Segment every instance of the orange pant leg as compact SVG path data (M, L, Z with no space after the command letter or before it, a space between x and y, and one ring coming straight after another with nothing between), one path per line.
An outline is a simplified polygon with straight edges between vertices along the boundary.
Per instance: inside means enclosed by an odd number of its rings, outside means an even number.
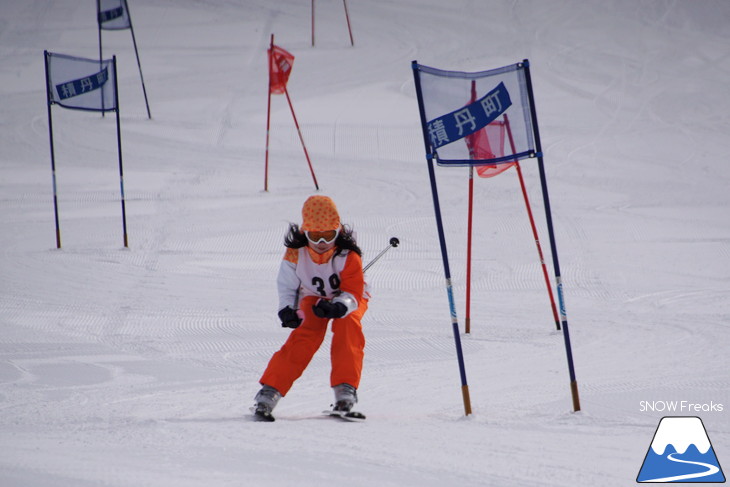
M287 394L293 384L302 374L321 345L326 333L329 320L317 317L312 310L312 305L317 302L317 297L306 297L301 300L300 308L304 313L305 317L300 326L292 331L281 349L274 354L270 360L268 365L259 382L277 389L283 396Z
M362 329L361 320L368 307L368 300L361 300L358 309L343 318L333 320L332 328L333 332L330 355L332 367L330 379L331 386L346 383L358 389L360 381L364 356L365 340Z

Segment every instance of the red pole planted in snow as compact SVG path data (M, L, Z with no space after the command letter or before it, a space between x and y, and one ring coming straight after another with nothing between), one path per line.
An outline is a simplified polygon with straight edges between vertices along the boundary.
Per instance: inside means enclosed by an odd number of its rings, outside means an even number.
M288 91L285 86L284 90L294 121L305 155L313 180L316 189L319 190L319 188L315 174L304 141L293 107Z
M468 224L467 247L466 292L465 327L465 333L470 334L470 315L471 293L471 265L472 243L473 200L474 174L474 167L470 164L469 169L468 204ZM472 79L471 88L471 96L470 103L476 102L476 92L475 81ZM473 145L468 145L470 159L473 160L476 156Z
M548 273L536 228L530 206L519 162L515 166L518 174L523 194L535 241L543 273L544 278L548 292L557 331L561 329L560 322L549 278Z
M473 207L474 167L470 165L469 168L468 213L468 225L467 248L466 290L466 300L465 323L465 333L470 334L470 320L471 286L471 265L472 243L472 233Z
M271 80L273 56L274 38L274 34L271 34L270 48L268 52L268 69L269 73L268 94L267 114L266 135L265 158L265 172L264 191L268 191L268 171L269 149L270 123L271 101Z
M553 315L557 330L561 330L557 307L554 298L547 269L532 212L519 161L515 161L515 166L518 176L530 223L537 249L541 266L549 297ZM513 155L515 152L515 145L507 115L504 116L508 137Z

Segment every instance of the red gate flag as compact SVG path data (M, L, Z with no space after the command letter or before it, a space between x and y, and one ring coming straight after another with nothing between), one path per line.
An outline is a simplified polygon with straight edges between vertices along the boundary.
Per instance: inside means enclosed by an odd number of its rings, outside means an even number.
M477 160L485 160L505 157L504 141L505 143L505 123L501 121L495 121L478 131L465 137L465 140L470 153L471 158ZM480 177L485 178L493 177L501 173L514 166L517 163L504 163L496 165L489 165L477 166L477 172Z
M269 76L269 85L267 115L266 140L265 179L264 190L268 192L268 160L271 105L271 94L285 94L291 111L292 115L312 176L316 189L319 190L319 188L300 129L286 85L292 69L294 58L292 54L274 44L274 34L271 34L270 46L268 50Z
M268 52L270 60L269 64L270 68L270 92L274 94L281 94L285 93L288 80L293 65L294 57L292 54L280 47L272 44Z

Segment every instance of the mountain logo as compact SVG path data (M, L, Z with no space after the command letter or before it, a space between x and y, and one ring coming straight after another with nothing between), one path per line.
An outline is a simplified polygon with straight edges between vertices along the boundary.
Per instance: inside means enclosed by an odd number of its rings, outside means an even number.
M660 421L637 478L637 483L658 483L681 482L714 483L724 483L726 480L701 419L697 417L663 417Z

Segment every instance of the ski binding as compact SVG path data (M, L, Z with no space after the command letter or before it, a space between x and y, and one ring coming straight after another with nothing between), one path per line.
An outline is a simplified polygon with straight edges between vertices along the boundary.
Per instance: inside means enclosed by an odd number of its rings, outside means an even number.
M326 410L322 413L327 416L339 418L346 421L353 422L360 422L365 421L366 417L363 413L355 411L349 411L351 412L343 411L330 410Z
M250 410L253 414L253 420L263 422L274 422L275 418L271 412L257 411L255 407L251 407Z

